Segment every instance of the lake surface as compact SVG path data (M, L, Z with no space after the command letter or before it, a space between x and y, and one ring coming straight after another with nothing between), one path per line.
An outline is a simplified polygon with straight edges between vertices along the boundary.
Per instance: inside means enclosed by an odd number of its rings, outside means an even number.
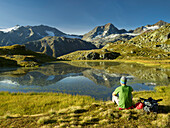
M147 90L153 90L154 87L158 85L166 85L170 84L170 69L164 69L157 67L146 67L142 65L138 64L131 64L112 62L66 62L68 63L60 62L55 62L48 65L45 65L38 68L0 68L0 91L19 92L56 92L67 93L75 95L77 94L84 95L88 95L93 97L98 100L110 100L112 93L116 87L120 86L119 80L122 75L127 76L128 80L127 84L133 87L134 91Z

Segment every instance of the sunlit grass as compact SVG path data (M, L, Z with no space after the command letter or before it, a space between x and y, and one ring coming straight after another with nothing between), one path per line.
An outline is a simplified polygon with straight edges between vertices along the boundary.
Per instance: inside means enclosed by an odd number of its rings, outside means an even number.
M170 106L170 102L168 102L170 97L170 86L161 86L155 88L155 91L149 91L133 92L133 102L137 103L140 97L147 98L151 97L155 99L162 98L164 100L159 103L160 105L158 114L150 113L151 114L144 113L142 109L140 110L136 109L126 110L118 110L118 106L111 101L96 101L90 97L84 96L80 96L78 95L74 96L66 94L50 93L18 93L0 92L0 101L1 99L0 108L1 115L0 122L0 127L162 127L169 127Z
M22 114L20 115L27 114L34 114L46 112L50 110L50 109L54 109L56 110L70 106L74 105L78 105L82 106L86 104L89 104L95 101L93 98L86 96L82 96L78 95L74 96L68 94L56 93L17 93L1 92L0 95L0 115L3 115L7 113L16 114Z

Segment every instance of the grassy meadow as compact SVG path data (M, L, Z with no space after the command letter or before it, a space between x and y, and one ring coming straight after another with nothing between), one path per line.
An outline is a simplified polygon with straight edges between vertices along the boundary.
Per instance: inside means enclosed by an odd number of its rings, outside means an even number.
M151 127L170 127L170 104L169 100L170 96L170 86L161 86L155 88L155 91L149 91L133 92L133 100L134 104L138 102L140 96L141 97L146 98L151 97L155 99L162 98L164 100L160 102L159 110L158 114L151 113L147 114L141 110L136 109L126 110L119 110L116 104L111 101L98 101L88 96L73 95L58 93L17 93L1 92L0 95L0 127L11 128L26 127L30 127L34 128L38 127L47 128L70 127L75 127L73 128L80 127L136 127L142 128Z

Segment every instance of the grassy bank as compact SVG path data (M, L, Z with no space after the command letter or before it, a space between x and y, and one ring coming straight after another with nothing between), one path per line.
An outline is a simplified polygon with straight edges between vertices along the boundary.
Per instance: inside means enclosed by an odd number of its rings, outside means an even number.
M20 45L16 44L11 46L6 46L0 47L0 67L18 67L16 66L23 67L38 67L42 65L42 64L47 62L56 61L56 59L52 57L48 56L45 54L31 51L31 50L26 49L24 45Z
M74 96L66 94L48 93L14 93L0 92L0 112L1 116L0 121L0 127L40 127L47 128L56 127L54 128L61 127L124 127L137 127L141 128L148 127L169 127L170 113L170 104L169 100L170 96L170 86L164 86L160 87L156 87L155 90L157 91L149 91L135 92L133 93L134 99L134 103L138 102L139 97L147 98L152 97L156 99L162 98L164 100L160 102L159 114L152 113L148 114L143 112L143 110L131 109L133 110L125 110L119 111L117 105L110 101L102 102L104 101L96 101L90 97L86 96L80 96L78 95Z

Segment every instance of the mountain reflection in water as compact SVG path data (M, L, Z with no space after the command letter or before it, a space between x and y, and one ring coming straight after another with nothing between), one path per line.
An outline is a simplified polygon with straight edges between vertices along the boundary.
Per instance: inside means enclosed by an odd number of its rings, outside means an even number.
M0 91L21 92L60 92L65 93L85 95L89 95L97 99L109 100L111 98L111 94L115 88L119 86L119 80L122 75L127 76L128 80L128 85L132 86L136 91L141 90L152 90L155 85L169 85L169 69L164 69L152 67L144 67L143 65L135 64L130 64L110 62L70 62L64 63L60 62L56 62L49 65L45 65L41 67L37 68L22 68L6 69L0 70Z

